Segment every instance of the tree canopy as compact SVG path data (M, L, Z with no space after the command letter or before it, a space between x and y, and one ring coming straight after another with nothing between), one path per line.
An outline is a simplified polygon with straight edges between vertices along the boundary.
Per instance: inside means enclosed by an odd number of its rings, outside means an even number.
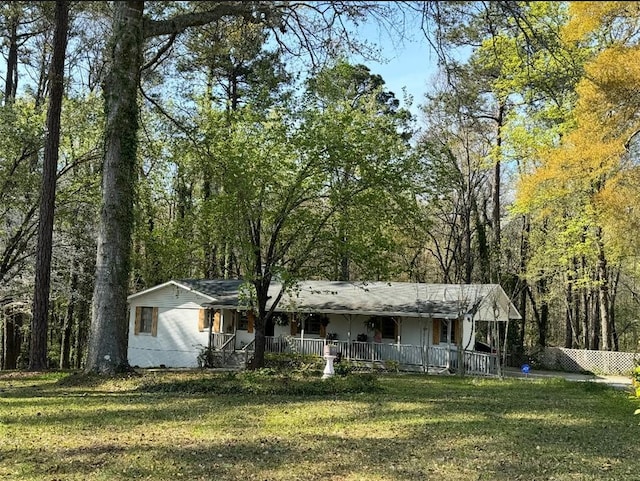
M3 368L71 366L102 373L126 368L127 294L176 278L241 278L253 287L257 352L274 319L266 307L268 286L276 278L286 287L305 277L338 280L402 280L455 283L500 282L524 316L509 334L509 349L516 357L549 345L597 349L637 349L640 325L635 315L638 305L639 148L638 102L640 9L637 2L142 2L70 2L62 84L56 76L56 9L67 2L8 2L0 8L3 62L0 122L0 302ZM375 69L376 47L360 36L365 25L387 29L396 41L413 34L427 35L439 69L425 98L416 99L420 116L415 118ZM59 145L55 145L55 112L60 107ZM46 262L47 230L51 229L51 267ZM407 31L413 18L422 31ZM429 63L431 51L415 61Z

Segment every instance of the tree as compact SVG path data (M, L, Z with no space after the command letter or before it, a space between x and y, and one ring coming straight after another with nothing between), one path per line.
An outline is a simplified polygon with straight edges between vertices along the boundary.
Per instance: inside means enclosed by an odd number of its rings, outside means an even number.
M325 254L327 264L333 267L328 270L320 265L318 271L331 279L348 280L355 278L380 279L389 273L390 258L395 245L391 238L398 232L395 228L413 211L413 205L397 209L398 204L401 200L405 177L401 174L397 180L391 175L386 178L386 191L399 193L397 200L390 200L385 196L373 195L374 189L367 191L368 200L352 198L352 188L357 186L359 179L359 156L380 156L381 165L389 165L377 142L380 138L388 140L392 144L401 139L408 140L411 136L410 113L404 109L399 109L399 102L393 93L385 89L385 83L381 76L372 74L367 66L353 65L339 57L334 63L322 69L308 80L308 101L324 114L317 117L330 121L317 127L319 132L351 132L357 111L373 116L387 117L390 128L395 128L397 139L389 140L390 132L379 133L383 136L370 138L364 130L360 136L328 136L316 139L329 157L336 157L329 187L335 192L342 191L345 198L336 197L337 213L331 224L333 235L332 245ZM366 144L371 146L371 151L367 152Z
M4 344L4 367L16 367L17 354L27 354L19 351L29 311L22 306L29 304L27 293L32 289L33 267L30 261L35 251L35 237L37 229L39 162L38 154L42 145L42 133L44 129L44 117L41 107L44 98L46 82L46 68L38 68L49 64L49 50L39 45L49 45L48 37L51 31L50 3L42 2L34 3L14 2L2 6L0 10L0 25L8 47L4 97L0 113L2 129L0 138L0 298L9 305L8 309L15 313L6 317L3 330ZM18 85L18 79L32 78L36 85ZM15 306L20 306L16 312Z
M144 16L145 1L128 1L115 3L113 33L110 48L110 63L104 89L106 118L105 133L105 157L103 169L103 204L101 210L90 344L86 370L92 372L106 373L127 369L127 334L126 301L130 261L137 146L138 120L137 90L143 64L143 48L145 40L168 35L168 43L158 50L158 59L169 48L176 36L188 28L207 24L227 16L239 16L279 28L273 32L290 32L299 39L304 39L302 47L311 52L333 32L336 18L355 18L367 15L375 15L389 8L382 4L368 4L357 2L334 2L325 9L316 10L315 24L301 13L302 4L249 2L243 3L195 2L193 12L180 12L161 20L154 20Z
M69 4L64 0L56 0L54 43L49 82L50 88L47 116L47 134L45 147L42 186L40 197L40 208L33 316L31 326L31 342L29 362L29 370L41 370L47 368L48 305L49 301L52 244L56 184L58 161L58 150L60 142L60 122L63 93L64 65L68 28Z
M365 238L358 240L362 266L366 266L364 253L370 253L370 262L376 262L375 251L384 250L383 233L392 212L399 212L405 198L411 199L408 146L401 132L402 122L397 116L381 114L376 90L363 95L355 108L349 99L335 102L326 108L318 108L313 96L309 96L300 109L288 108L262 113L245 108L235 114L231 123L226 125L226 113L209 117L208 132L217 132L218 138L207 138L209 142L226 146L224 153L212 148L215 170L220 172L221 189L217 197L212 225L220 229L236 248L243 275L251 287L248 306L255 311L255 354L252 367L260 367L264 364L265 335L273 321L273 313L285 291L295 286L297 280L313 272L318 273L323 268L318 263L336 243L334 222L339 222L346 211L360 210L361 216L349 216L349 225L354 233L367 233ZM282 290L273 299L269 299L269 287L274 279L282 281ZM371 221L373 213L377 213L378 224Z
M565 31L565 38L571 46L586 35L585 50L593 55L585 66L585 74L576 88L577 100L561 137L555 143L539 150L540 163L523 180L519 190L519 202L535 215L555 227L555 242L564 248L558 257L566 268L570 285L583 292L582 296L571 295L571 328L577 337L581 326L583 345L608 350L617 343L613 305L619 275L614 272L622 252L631 250L621 248L625 238L614 210L624 212L632 226L635 218L632 207L634 195L628 189L637 177L634 156L634 138L639 126L636 119L637 103L628 87L638 80L636 69L630 68L637 60L636 32L638 23L637 12L618 2L605 5L586 2L571 6L572 17ZM622 204L620 195L624 190L630 195ZM580 307L582 311L582 327L577 321ZM610 22L616 22L617 27L612 30Z

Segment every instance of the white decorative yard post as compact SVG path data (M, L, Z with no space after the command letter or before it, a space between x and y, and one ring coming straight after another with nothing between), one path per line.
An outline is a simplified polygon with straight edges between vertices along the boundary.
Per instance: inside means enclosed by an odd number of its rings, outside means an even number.
M324 349L324 359L326 360L326 364L323 373L322 379L326 379L326 378L334 376L335 373L334 370L333 362L336 356L332 351L332 346L325 344Z

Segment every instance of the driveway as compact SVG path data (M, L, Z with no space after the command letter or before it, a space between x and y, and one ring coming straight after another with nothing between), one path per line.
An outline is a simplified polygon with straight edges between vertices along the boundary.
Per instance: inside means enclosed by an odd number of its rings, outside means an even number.
M504 369L504 373L505 377L514 377L526 379L557 378L563 378L570 381L604 383L615 388L627 390L631 388L631 378L627 376L615 375L599 375L557 371L546 371L531 369L528 374L524 374L520 369L508 367Z

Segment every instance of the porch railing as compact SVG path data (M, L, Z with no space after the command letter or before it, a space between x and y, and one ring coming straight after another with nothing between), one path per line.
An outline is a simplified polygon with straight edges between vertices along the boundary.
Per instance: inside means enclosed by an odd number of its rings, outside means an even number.
M266 336L265 352L295 353L303 355L314 355L322 357L324 352L324 346L328 343L334 346L344 359L361 362L382 363L391 361L396 363L400 366L424 370L435 368L459 370L462 360L465 373L477 375L498 375L498 359L496 355L492 354L458 350L447 347L432 346L426 347L404 344L390 343L390 344L354 341L325 341L325 339L310 338L278 337Z
M211 345L212 349L217 350L234 350L235 348L233 340L235 340L236 335L227 333L212 333L211 341Z
M499 365L498 356L495 354L484 353L480 352L464 351L464 364L465 372L469 374L480 375L488 375L492 374L495 375L499 374Z
M344 359L360 362L377 363L386 363L393 362L402 367L427 371L432 368L459 370L461 361L463 370L466 374L481 375L499 375L499 364L497 355L470 351L460 351L448 347L432 346L426 347L404 344L391 343L390 344L354 341L328 341ZM279 353L295 353L303 355L312 355L322 357L324 353L325 339L310 338L278 337L266 336L265 352ZM225 354L233 351L235 343L235 334L213 333L212 338L212 346L215 350L223 352L223 359ZM242 348L248 361L249 351L253 351L253 342Z

